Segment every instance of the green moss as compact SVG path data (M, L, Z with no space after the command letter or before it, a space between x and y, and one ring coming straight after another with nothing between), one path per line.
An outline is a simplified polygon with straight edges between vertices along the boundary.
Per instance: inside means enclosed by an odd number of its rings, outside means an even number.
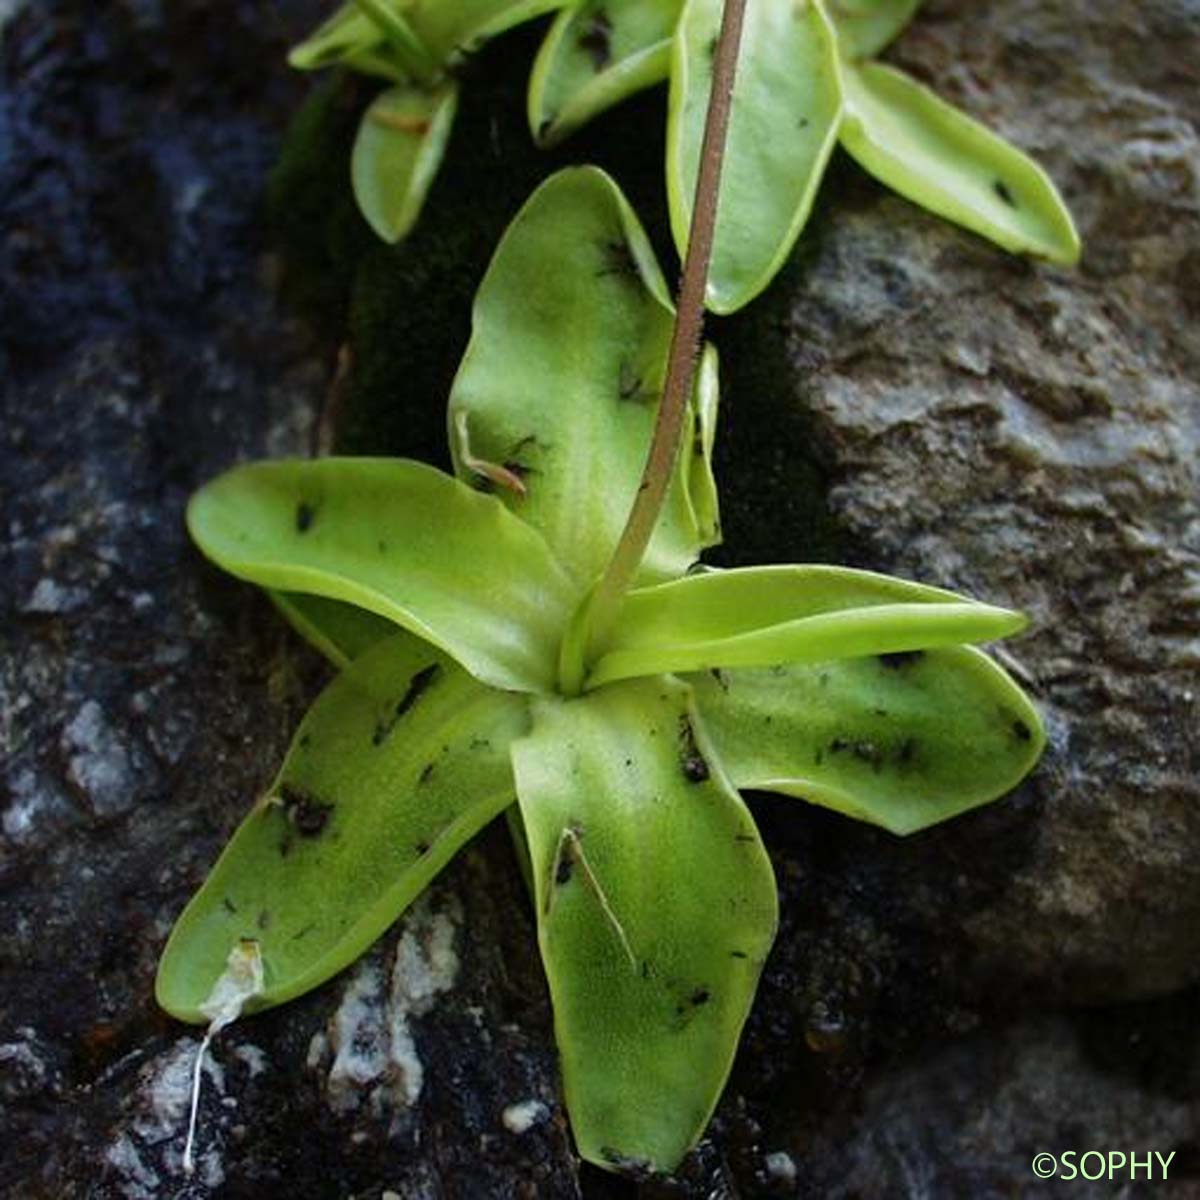
M349 153L357 123L372 88L354 76L336 74L320 82L293 119L267 189L267 214L271 235L284 260L283 290L285 302L303 315L322 334L339 341L358 260L376 240L359 214L349 187Z
M792 257L763 296L733 317L712 323L711 331L721 352L722 400L713 463L720 491L724 543L705 557L724 567L778 561L846 563L851 558L845 537L827 507L829 475L820 455L802 379L803 365L796 361L783 316L789 296L800 290L823 227L827 204L820 199Z

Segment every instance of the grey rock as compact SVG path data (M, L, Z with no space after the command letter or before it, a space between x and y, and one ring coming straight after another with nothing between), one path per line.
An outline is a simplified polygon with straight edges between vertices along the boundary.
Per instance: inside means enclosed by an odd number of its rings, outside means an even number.
M81 792L97 815L108 816L118 814L131 806L136 798L136 777L131 755L106 719L99 704L89 699L66 724L60 742L62 753L67 758L66 777L68 782Z
M975 969L1086 1001L1150 995L1194 982L1200 970L1200 340L1194 335L1200 255L1200 93L1173 49L1197 31L1200 5L1140 5L1136 20L1118 23L1110 5L930 4L894 53L898 61L1038 155L1060 184L1079 220L1086 252L1075 272L1019 263L882 190L855 181L853 201L831 205L804 272L785 299L784 353L830 470L830 506L863 562L1023 609L1033 631L1010 647L1046 711L1052 748L1027 790L1032 837L1019 862L1006 863L988 902L956 917ZM978 846L972 869L994 877L987 844L1001 815L967 820ZM945 921L944 897L930 896L928 921Z
M831 1200L881 1194L931 1197L968 1195L984 1200L1012 1196L1055 1197L1068 1188L1102 1187L1122 1196L1194 1195L1193 1156L1189 1149L1195 1130L1195 1106L1179 1096L1165 1095L1112 1076L1098 1066L1077 1031L1062 1019L1044 1018L1013 1026L998 1037L966 1037L864 1089L862 1118L852 1126L828 1133L807 1157L801 1185ZM1060 1100L1068 1091L1076 1102L1067 1109Z

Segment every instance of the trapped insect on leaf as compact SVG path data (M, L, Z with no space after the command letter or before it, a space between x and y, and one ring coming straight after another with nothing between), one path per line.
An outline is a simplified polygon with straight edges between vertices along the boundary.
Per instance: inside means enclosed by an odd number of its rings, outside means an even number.
M1011 678L973 645L1020 631L1021 615L918 584L832 566L783 565L722 571L694 567L719 526L711 464L718 370L711 349L685 415L685 438L648 551L609 628L588 629L589 599L633 504L660 400L673 313L644 231L614 182L596 168L574 168L550 178L515 217L477 293L471 342L451 393L448 416L456 477L408 460L335 459L262 463L234 468L192 498L188 526L204 553L227 571L271 590L284 614L342 669L304 717L281 768L175 926L159 967L158 1000L175 1016L197 1023L234 947L253 942L263 971L245 1010L279 1004L320 984L358 957L478 829L515 803L527 838L535 921L555 1015L565 1098L579 1153L604 1167L670 1170L702 1133L724 1084L776 925L776 892L768 856L738 788L758 788L805 799L906 834L1000 796L1035 763L1044 740L1037 714ZM523 484L513 489L485 464L497 464Z

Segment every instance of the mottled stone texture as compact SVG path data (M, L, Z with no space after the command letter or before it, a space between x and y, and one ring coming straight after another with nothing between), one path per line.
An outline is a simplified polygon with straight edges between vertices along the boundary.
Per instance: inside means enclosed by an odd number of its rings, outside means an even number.
M1012 646L1048 716L1053 748L1028 793L1035 814L1028 846L985 907L957 915L973 968L1035 983L1076 1001L1159 993L1195 981L1200 960L1200 373L1200 131L1195 49L1200 43L1200 4L1117 5L1008 3L931 5L895 53L899 62L1036 153L1059 182L1077 215L1086 246L1079 271L1048 270L1007 259L876 189L860 186L831 212L787 307L782 336L798 399L814 414L814 434L832 466L831 506L840 525L871 564L979 594L1029 612L1035 632ZM1012 823L997 813L968 826L976 868L993 877L989 834L1008 832ZM915 902L944 918L941 896Z
M518 88L535 39L510 37L471 64L459 130L418 235L395 251L374 246L345 195L346 134L366 93L335 83L307 112L271 189L266 184L308 85L282 67L283 48L324 10L319 0L123 0L109 4L0 1L0 372L3 376L0 751L0 1192L17 1197L659 1197L1059 1195L1028 1167L1037 1150L1176 1151L1168 1184L1137 1182L1124 1195L1200 1195L1200 1060L1195 1029L1200 912L1196 705L1200 628L1196 459L1200 416L1199 4L932 0L892 55L1045 161L1077 212L1087 249L1076 273L1019 263L890 196L839 158L798 252L774 289L744 315L714 328L726 365L721 466L729 562L836 556L1026 607L1036 628L1012 649L1048 712L1053 748L1019 795L906 842L783 799L755 801L782 888L782 929L713 1131L672 1182L637 1184L578 1168L557 1091L549 1011L528 914L503 829L486 833L361 965L315 995L226 1031L206 1072L196 1175L179 1174L194 1035L155 1010L153 966L171 921L282 754L291 725L325 674L250 591L216 575L186 546L181 508L194 486L235 459L304 451L342 339L354 350L340 437L351 448L443 456L443 399L466 337L469 299L503 224L549 166L586 156L618 173L662 246L661 97L642 98L548 159L529 149Z

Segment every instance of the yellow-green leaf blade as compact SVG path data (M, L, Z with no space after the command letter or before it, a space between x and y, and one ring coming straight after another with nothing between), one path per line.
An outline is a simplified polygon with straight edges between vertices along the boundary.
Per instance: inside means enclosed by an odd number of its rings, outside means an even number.
M557 173L534 193L506 231L475 299L471 341L453 386L449 414L451 442L458 477L478 481L482 462L501 480L497 493L505 505L542 533L557 556L581 586L590 585L607 564L635 497L657 414L673 318L666 287L643 229L613 180L596 168L575 168ZM711 530L701 531L689 492L694 473L691 455L681 455L660 519L641 569L644 582L674 577L687 568L712 539ZM704 406L710 430L716 403L715 367L705 378ZM695 405L685 421L685 444L692 445ZM711 435L699 445L705 470L710 459ZM702 512L707 520L712 498L702 497Z
M340 670L384 639L401 635L394 623L355 605L318 596L292 592L270 591L269 596L283 617L296 632Z
M724 1084L776 924L776 899L772 871L751 817L723 774L684 686L662 678L622 684L574 701L536 700L532 733L513 744L514 772L530 848L542 955L550 987L571 1126L582 1157L610 1168L638 1164L669 1171L701 1135Z
M819 5L810 0L750 4L748 8L730 119L708 290L708 307L719 313L729 313L745 304L766 287L790 251L806 221L837 136L841 105L836 37ZM687 243L712 74L712 50L722 14L721 0L687 0L673 43L667 153L667 181L672 230L682 257Z
M1068 265L1078 261L1081 245L1070 214L1050 178L1031 158L900 71L878 63L844 66L845 113L840 135L842 145L872 175L908 199L1016 253L1027 253Z
M706 547L719 544L721 540L720 507L717 486L712 464L719 404L719 357L715 347L707 344L702 350L692 399L693 419L691 445L685 445L681 453L686 457L688 474L688 493L701 546Z
M640 90L666 80L669 72L671 41L684 0L587 0L562 12L551 27L535 61L529 87L528 112L531 131L540 145L553 146L595 116Z
M1005 795L1035 766L1046 736L1036 709L1006 673L983 653L970 647L951 647L894 655L750 670L732 670L690 677L698 705L722 761L736 787L787 793L904 835L914 832Z
M360 122L351 157L351 177L354 194L364 217L381 240L392 243L407 235L415 223L445 151L457 105L457 86L451 82L429 89L413 84L399 84L384 91L371 103Z
M952 593L868 572L825 566L772 566L708 572L628 593L614 626L585 681L590 689L620 679L659 673L805 662L925 649L936 646L992 640L1018 632L1027 623L1021 614L957 597Z
M501 688L542 691L553 685L558 639L574 600L574 589L540 536L491 497L481 495L426 465L402 460L331 458L260 463L234 468L195 494L188 509L189 531L206 555L230 573L268 588L312 594L356 604L398 624L446 651L478 678Z
M477 48L482 42L520 24L563 7L567 0L424 0L405 9L405 16L417 37L437 61L446 63Z
M278 1005L316 986L356 959L427 885L460 846L510 803L513 796L508 744L528 728L527 700L483 687L438 653L401 634L381 644L356 661L321 694L301 724L276 781L242 823L206 881L176 923L160 964L157 983L158 1003L182 1020L204 1022L200 1006L223 970L230 948L245 938L258 943L265 971L265 991L251 1007Z
M837 33L841 53L848 59L859 59L871 57L879 53L908 25L920 4L920 0L825 0L826 8Z
M375 23L353 3L343 5L310 35L291 49L288 55L288 64L297 70L316 70L344 62L359 55L377 52L385 42L384 36Z

